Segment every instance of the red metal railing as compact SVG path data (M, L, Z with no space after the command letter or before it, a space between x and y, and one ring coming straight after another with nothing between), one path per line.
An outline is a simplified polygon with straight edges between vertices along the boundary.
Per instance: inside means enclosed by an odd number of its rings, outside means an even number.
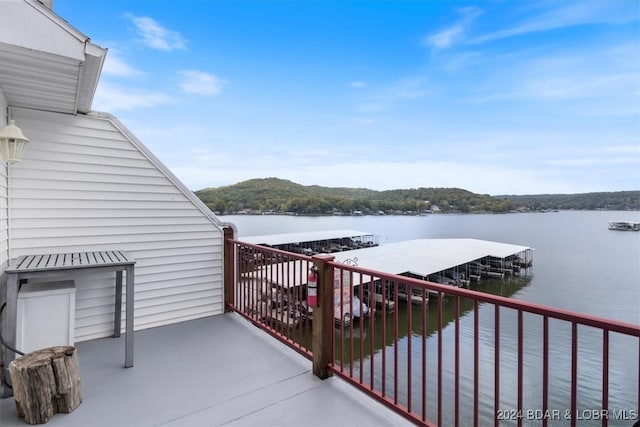
M637 418L640 404L640 325L614 321L503 297L381 272L229 240L235 247L235 274L232 309L263 327L273 335L308 357L312 356L310 322L312 315L305 302L306 277L314 261L325 263L333 269L334 299L334 360L329 370L417 424L430 425L582 425L586 424L607 426L611 420L632 420Z
M313 264L310 257L276 249L229 240L233 247L233 276L232 285L226 290L232 294L231 304L229 308L262 327L269 333L305 356L311 359L311 330L309 321L311 316L306 304L306 286L308 272Z

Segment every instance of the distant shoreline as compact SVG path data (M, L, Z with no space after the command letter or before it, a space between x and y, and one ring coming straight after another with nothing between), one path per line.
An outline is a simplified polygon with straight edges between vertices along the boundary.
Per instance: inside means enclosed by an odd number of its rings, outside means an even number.
M484 214L501 215L510 214L533 213L553 213L570 211L585 212L640 212L640 209L560 209L546 210L541 210L515 211L501 212L480 211L464 212L457 212L453 211L443 212L415 213L400 213L378 214L351 214L347 213L341 214L312 214L285 212L268 213L266 212L250 212L220 213L214 212L214 214L221 217L226 216L289 216L312 217L350 217L373 216L419 216L442 215L477 215Z

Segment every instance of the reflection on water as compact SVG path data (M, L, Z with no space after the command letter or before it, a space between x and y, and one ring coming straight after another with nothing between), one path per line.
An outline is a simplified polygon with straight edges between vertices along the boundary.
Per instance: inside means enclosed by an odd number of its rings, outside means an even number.
M438 371L437 344L439 325L438 318L441 311L441 331L443 346L442 372L444 378L453 378L453 334L456 297L444 297L440 305L437 298L431 298L424 316L420 306L400 302L393 313L382 313L379 309L374 319L364 319L349 326L336 329L336 364L379 391L407 406L411 403L411 410L421 413L424 395L427 402L427 414L431 420L437 419L437 380ZM461 297L458 302L460 315L461 377L461 398L468 402L462 405L462 415L472 417L472 413L466 413L464 409L472 409L468 403L473 399L471 383L473 376L473 301ZM488 293L509 297L529 283L530 277L513 277L508 279L486 279L472 288ZM443 413L452 412L453 390L451 383L443 387ZM486 318L492 321L484 328L492 334L488 344L493 345L493 311ZM486 392L480 398L492 403L493 393L485 388ZM480 412L489 424L493 419L493 414ZM422 375L427 377L427 390L422 390ZM488 362L493 370L493 352ZM398 386L396 395L394 378L398 378ZM383 314L386 318L386 329L383 330ZM408 381L410 368L412 381ZM383 378L382 366L386 366ZM483 307L480 303L480 313Z
M354 360L371 355L381 351L384 347L392 345L395 341L395 331L397 327L398 341L406 339L411 328L411 336L414 341L422 340L423 336L428 337L438 330L438 298L431 297L427 303L426 319L422 319L422 312L421 307L400 301L394 312L384 312L378 308L374 318L359 319L349 325L336 328L336 362ZM511 296L530 281L529 277L516 278L512 277L503 280L487 279L472 287L472 289L507 297ZM442 315L442 329L455 319L454 297L444 297L441 305ZM459 304L461 318L468 314L473 308L473 300L461 298ZM383 332L383 323L387 325ZM422 325L427 325L425 330ZM344 340L339 338L345 336Z

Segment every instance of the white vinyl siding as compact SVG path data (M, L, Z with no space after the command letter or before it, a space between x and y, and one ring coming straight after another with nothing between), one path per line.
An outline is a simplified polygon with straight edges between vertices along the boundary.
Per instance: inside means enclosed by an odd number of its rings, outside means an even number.
M222 231L212 218L193 198L137 141L132 141L110 117L68 115L20 109L14 109L13 114L24 132L32 141L26 149L24 161L12 168L11 209L11 232L13 255L116 249L126 250L137 262L135 269L135 330L216 314L223 312L222 270L223 260ZM114 291L113 274L85 273L74 275L76 282L76 341L108 336L112 333Z
M3 272L7 265L9 257L8 248L8 223L7 176L7 164L2 158L0 161L0 272ZM7 102L1 87L0 88L0 130L8 123L7 112Z
M9 256L8 243L8 201L7 194L8 196L7 179L7 167L6 162L2 161L0 164L0 271L4 271L4 270L8 264Z

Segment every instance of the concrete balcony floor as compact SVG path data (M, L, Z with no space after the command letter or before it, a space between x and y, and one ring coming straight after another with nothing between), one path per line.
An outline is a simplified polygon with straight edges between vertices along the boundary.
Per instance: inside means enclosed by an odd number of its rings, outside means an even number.
M135 367L124 369L124 338L109 338L77 343L82 385L83 402L72 414L56 414L46 425L55 426L206 426L229 425L252 426L356 426L411 425L408 421L336 377L322 381L311 374L311 362L235 314L225 314L163 327L135 332ZM28 425L17 416L13 398L0 399L0 424L4 427Z

